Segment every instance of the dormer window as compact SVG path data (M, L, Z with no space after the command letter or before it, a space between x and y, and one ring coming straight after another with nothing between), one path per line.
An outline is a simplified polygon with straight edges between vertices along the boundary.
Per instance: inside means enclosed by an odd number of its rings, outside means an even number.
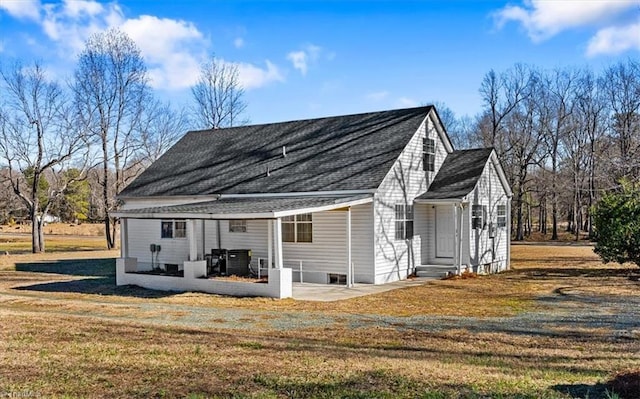
M431 172L435 171L435 140L430 138L425 138L423 142L423 170Z

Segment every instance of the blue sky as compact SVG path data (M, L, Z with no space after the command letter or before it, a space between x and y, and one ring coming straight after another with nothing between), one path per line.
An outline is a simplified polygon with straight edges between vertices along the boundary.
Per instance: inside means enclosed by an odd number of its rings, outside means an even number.
M212 54L238 66L246 94L248 118L255 123L299 119L404 107L436 102L446 103L457 115L476 115L482 107L478 90L482 78L491 68L500 71L520 62L547 68L570 66L589 66L598 71L616 61L640 57L640 0L578 1L529 0L525 1L239 1L175 0L98 2L91 0L70 0L59 2L43 0L0 0L0 59L4 63L16 58L26 62L40 59L54 77L65 80L72 74L76 57L89 34L117 26L136 41L147 61L153 86L161 97L180 105L189 101L189 87L196 80L200 62Z

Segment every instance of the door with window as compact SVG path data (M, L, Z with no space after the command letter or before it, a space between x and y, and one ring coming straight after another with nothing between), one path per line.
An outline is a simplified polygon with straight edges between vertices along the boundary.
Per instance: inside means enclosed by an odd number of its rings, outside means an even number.
M435 211L435 217L436 221L435 228L436 246L435 250L436 254L436 258L453 258L454 244L454 228L453 207L450 205L442 205L440 206L436 206Z

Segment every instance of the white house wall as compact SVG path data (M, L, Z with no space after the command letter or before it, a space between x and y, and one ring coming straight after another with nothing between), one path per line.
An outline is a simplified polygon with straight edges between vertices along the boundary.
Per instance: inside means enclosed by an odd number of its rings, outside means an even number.
M303 281L310 282L327 283L327 273L347 274L346 217L347 211L341 210L314 213L312 217L313 243L283 243L283 256L284 266L295 270L293 275L295 281L299 281L300 260L303 270ZM373 264L373 207L371 203L352 207L352 261L354 265L354 282L374 283ZM263 219L247 220L247 233L229 232L229 221L220 219L220 247L227 249L251 249L253 260L257 263L258 258L266 259L268 255L268 221ZM205 220L205 250L208 254L212 248L218 248L216 220ZM188 254L188 243L186 244L184 255ZM201 235L197 242L202 242Z
M470 230L469 243L470 262L474 269L480 272L494 272L505 270L507 266L507 249L510 239L508 232L508 219L506 227L497 228L497 205L508 205L507 197L492 161L489 161L474 191L469 194L470 205L477 204L487 206L487 212L484 229L473 229L470 218L465 222ZM490 234L491 226L495 226L495 237L491 239Z
M151 257L150 244L157 244L161 245L161 250L154 258L154 262L161 264L177 264L181 266L184 261L188 259L189 249L188 238L181 238L165 239L161 238L161 221L149 219L129 219L127 224L129 241L128 252L129 257L137 258L139 263L149 264L149 268L152 261Z
M354 264L354 281L357 283L375 283L374 256L374 228L373 203L352 207L351 213L352 235L352 261Z
M414 198L425 192L437 173L445 159L448 152L430 117L427 117L425 121L421 126L405 148L392 168L383 181L374 197L375 247L375 283L380 284L405 278L414 271L415 265L421 264L422 248L422 239L428 239L429 233L425 238L424 231L416 230L415 221L417 217L414 210L414 236L412 240L395 240L395 204L413 204ZM423 141L427 133L429 138L433 138L436 144L435 171L426 173L423 169Z

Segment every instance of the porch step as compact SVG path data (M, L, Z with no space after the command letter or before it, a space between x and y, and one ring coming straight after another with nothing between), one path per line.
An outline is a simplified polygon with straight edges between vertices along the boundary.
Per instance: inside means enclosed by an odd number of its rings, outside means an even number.
M451 265L421 265L416 267L416 273L417 277L439 278L440 279L445 277L450 274L456 274L456 268Z

